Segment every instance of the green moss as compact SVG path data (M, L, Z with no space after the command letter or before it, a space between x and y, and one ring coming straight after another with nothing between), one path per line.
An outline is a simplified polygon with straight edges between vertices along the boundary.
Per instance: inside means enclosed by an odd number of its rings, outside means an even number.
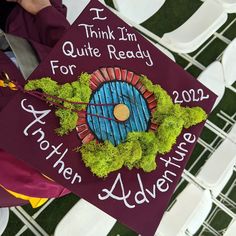
M48 77L39 79L35 80L32 80L28 81L24 88L24 89L28 91L31 90L35 90L40 89L45 93L55 96L58 95L58 91L60 87L57 82Z
M165 90L159 85L153 85L153 83L145 76L141 76L141 81L150 92L153 92L156 98L157 102L157 108L153 115L153 121L159 124L162 123L165 118L169 116L174 114L175 117L178 117L178 119L183 119L185 128L188 128L201 122L207 118L207 116L205 112L202 108L198 107L188 108L190 107L182 107L178 104L174 104L171 98Z
M116 147L108 141L98 144L94 141L82 145L82 147L77 151L80 151L82 155L82 159L87 167L89 167L92 173L99 177L106 177L109 173L119 169L125 166L130 170L134 168L141 169L146 172L150 172L156 169L156 164L157 146L156 137L154 133L150 132L132 132L128 134L126 142L120 144Z
M170 151L181 133L183 128L188 128L201 122L206 119L206 113L201 107L183 107L178 104L174 104L171 98L165 90L159 85L155 85L145 76L140 77L142 83L149 91L153 93L157 101L157 108L153 114L152 121L158 124L158 128L156 132L129 132L125 142L120 144L116 147L108 141L99 144L94 141L84 145L79 149L82 154L82 159L87 167L98 177L105 177L110 173L119 169L124 166L131 170L134 168L141 169L146 172L150 172L156 169L156 154L164 154ZM82 73L79 80L61 85L59 85L54 81L49 78L43 78L39 80L30 81L26 84L25 89L30 90L40 89L47 94L51 95L74 102L83 102L88 103L91 95L91 90L89 86L90 75L86 73ZM63 135L73 130L76 126L78 118L78 113L71 110L81 110L86 109L86 105L78 104L73 104L67 101L62 102L58 100L49 98L49 100L59 103L68 109L58 108L55 113L60 120L60 126L56 131L59 135Z
M124 143L119 144L117 148L118 148L119 152L119 153L121 157L124 161L124 166L128 167L130 170L137 165L137 163L141 160L142 156L142 149L140 144L138 141L134 140L135 141L128 141Z
M103 145L101 144L96 148L97 143L93 143L93 152L90 151L91 143L82 145L82 158L85 162L87 167L89 167L93 173L100 177L106 177L111 172L119 167L124 166L131 170L131 169L136 168L141 169L146 172L150 172L156 169L157 166L156 161L156 154L164 154L170 151L181 133L183 128L188 128L201 122L206 119L206 113L202 108L198 107L188 108L190 107L183 107L178 104L174 104L171 98L165 90L159 85L155 85L145 76L140 76L141 81L148 91L154 93L157 101L157 108L152 117L152 121L157 123L159 126L156 132L129 132L125 142L120 144L115 148L111 143L105 142ZM113 161L118 163L117 164L116 168L110 168L110 157L112 157ZM96 162L90 160L97 160L98 156L97 152L98 151L100 160Z
M143 158L141 160L139 163L139 167L142 169L144 170L142 171L149 172L150 172L156 169L157 166L156 161L156 154L151 154L153 155L147 155Z
M59 87L57 96L60 98L65 99L72 98L73 96L73 86L72 88L71 84L67 83L65 84L64 84Z
M201 122L204 120L206 120L207 116L205 112L202 108L198 107L192 107L194 108L185 107L187 108L182 107L183 112L182 113L182 118L184 121L184 128L188 128Z
M170 151L172 147L176 142L177 137L179 136L182 130L184 123L184 121L183 120L178 118L179 117L171 116L170 116L165 118L158 128L158 132L157 130L156 135L157 140L156 140L158 148L158 153L162 154L166 153Z
M45 94L51 95L73 102L83 102L88 103L91 95L91 90L89 86L90 77L92 77L87 73L82 73L78 80L71 83L67 83L60 85L49 77L36 80L27 81L29 82L25 86L26 91L41 89ZM61 136L67 134L73 130L76 126L78 118L78 113L70 110L76 110L78 111L86 109L86 105L77 104L73 104L65 101L63 102L59 100L55 99L47 98L48 100L64 106L67 110L62 108L58 108L55 113L59 119L60 127L56 129L56 133Z
M124 162L123 158L119 156L119 150L118 148L113 146L109 141L105 141L104 143L96 143L96 141L92 141L87 144L84 144L80 149L81 154L82 152L82 159L85 164L86 167L89 167L92 173L99 177L105 177L111 172L115 171L119 169L123 166Z
M59 118L60 126L60 127L56 129L56 133L61 136L62 136L69 133L70 132L74 129L75 129L78 119L78 114L69 110L61 109L57 109L55 113L58 118Z
M141 76L140 78L142 83L146 88L149 91L153 93L154 93L155 96L158 104L158 110L157 108L153 115L153 121L157 122L155 123L160 123L164 119L166 115L170 114L170 112L174 105L171 98L163 88L159 85L153 85L153 83L145 76Z
M92 92L89 85L90 85L90 80L91 76L87 73L83 73L82 75L81 73L80 79L77 81L72 82L71 85L73 89L73 97L68 100L75 102L78 101L80 101L88 103ZM75 107L77 110L81 110L86 108L86 105L78 105L79 104L75 105Z
M156 157L158 149L157 142L156 138L155 133L151 132L132 132L128 134L127 138L127 142L136 141L138 142L141 147L142 152L142 156L141 158L135 165L136 168L140 168L144 170L145 172L149 172L155 169L156 169Z

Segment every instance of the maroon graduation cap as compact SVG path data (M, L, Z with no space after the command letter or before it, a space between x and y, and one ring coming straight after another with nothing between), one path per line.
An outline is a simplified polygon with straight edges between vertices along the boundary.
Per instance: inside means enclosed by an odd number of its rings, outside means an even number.
M158 105L152 95L142 85L139 80L140 75L145 75L155 84L159 84L172 98L175 103L190 107L199 106L209 113L215 100L216 96L161 52L154 46L128 25L97 1L91 1L85 9L48 56L30 76L31 80L47 77L51 77L60 84L75 81L80 74L84 72L92 74L91 85L93 92L92 102L108 103L126 101L133 106L132 112L133 118L127 125L109 126L104 119L93 116L85 116L79 121L77 129L67 135L60 137L54 131L60 124L54 113L55 108L29 95L18 92L1 113L0 120L0 131L1 148L31 165L35 168L117 219L142 235L154 235L178 181L195 145L197 139L204 124L199 124L188 129L184 129L170 152L164 155L157 155L157 169L147 174L144 170L123 168L110 174L105 178L99 178L91 173L81 159L81 154L74 151L75 147L95 139L108 140L116 145L122 141L127 132L133 129L138 129L154 130L158 128L150 120L150 115L153 109L158 109ZM90 109L88 113L96 113L103 112L104 116L109 116L111 110L100 108L96 110ZM131 101L135 97L135 102Z

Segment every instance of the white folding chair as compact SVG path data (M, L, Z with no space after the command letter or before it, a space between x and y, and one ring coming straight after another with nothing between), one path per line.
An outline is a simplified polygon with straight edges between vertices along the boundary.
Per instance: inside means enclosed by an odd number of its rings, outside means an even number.
M180 53L189 53L195 51L199 47L213 34L226 22L227 18L227 14L224 9L222 5L218 1L214 0L206 0L194 14L183 24L179 27L173 31L168 33L165 33L161 39L161 43L168 48L173 51Z
M236 163L236 144L232 142L228 139L225 139L216 150L212 154L203 166L199 172L196 177L196 179L200 185L205 186L203 187L211 191L212 195L216 198L221 192L229 180L233 173L234 167Z
M154 236L184 236L187 232L192 235L197 232L209 213L212 207L212 204L210 192L207 190L203 190L193 184L190 184L177 196L176 201L170 209L166 211L156 232Z
M222 62L224 74L225 83L227 87L228 87L236 92L236 89L231 86L236 80L236 37L227 47L223 53L222 58Z
M236 1L234 0L219 0L222 4L225 9L228 13L235 13L236 11Z
M230 140L236 144L236 121L235 119L236 115L236 111L232 116L228 114L221 110L219 111L221 112L217 113L217 116L222 119L225 123L225 126L223 128L223 132L227 126L228 128L230 124L230 130L229 130L226 132L225 133L226 138L230 139Z
M90 0L63 0L63 4L67 7L67 19L70 23L71 24L75 21L80 14L88 3L89 3Z
M58 224L55 230L54 236L66 236L64 235L73 236L104 236L108 234L114 225L116 221L115 219L99 209L83 199L82 199L77 202Z
M7 226L9 219L9 209L7 208L0 208L0 235L2 235L2 234L5 230Z
M117 10L124 16L137 24L139 24L143 22L149 18L160 9L165 2L165 0L147 0L149 1L143 0L113 0L114 5Z
M235 236L236 234L236 221L233 222L233 223L229 225L227 229L223 235L224 236Z
M212 63L196 78L204 85L218 96L213 108L211 109L214 109L218 104L222 98L224 94L225 90L225 85L224 81L223 68L221 63L217 61L216 61Z

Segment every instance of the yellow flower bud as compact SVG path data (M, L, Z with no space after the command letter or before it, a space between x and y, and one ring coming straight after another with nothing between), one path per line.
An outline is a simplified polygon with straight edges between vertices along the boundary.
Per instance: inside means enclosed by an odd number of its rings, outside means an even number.
M6 87L6 85L4 81L2 80L0 80L0 87Z
M14 83L10 82L9 81L8 85L11 90L17 90L17 89Z

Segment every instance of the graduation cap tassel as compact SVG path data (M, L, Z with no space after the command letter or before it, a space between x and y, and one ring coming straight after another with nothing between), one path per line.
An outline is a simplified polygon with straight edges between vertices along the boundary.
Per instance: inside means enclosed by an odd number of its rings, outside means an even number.
M11 90L17 90L17 88L15 84L15 83L12 82L9 77L7 73L6 72L2 72L1 74L0 81L0 87L6 88L7 87Z

